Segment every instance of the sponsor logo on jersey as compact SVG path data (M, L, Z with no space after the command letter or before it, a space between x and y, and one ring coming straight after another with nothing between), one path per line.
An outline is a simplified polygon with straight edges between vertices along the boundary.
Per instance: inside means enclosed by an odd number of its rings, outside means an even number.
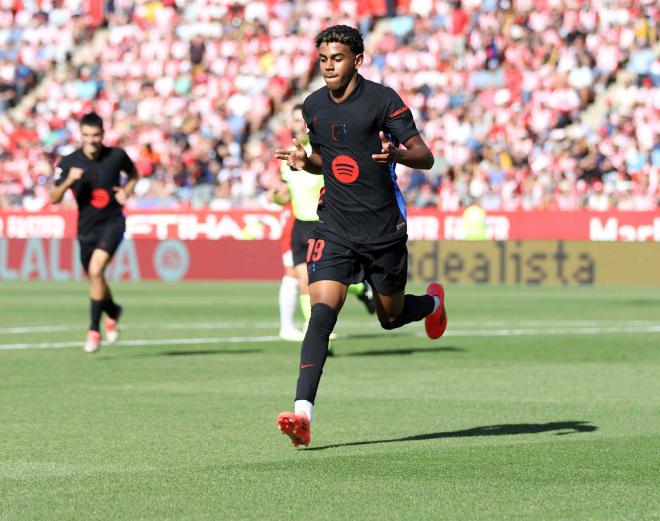
M332 170L334 175L337 180L345 184L349 184L355 182L358 178L360 173L358 164L354 159L346 155L339 155L332 161Z
M91 194L90 204L94 207L99 209L104 208L110 203L110 197L107 191L103 189L94 189Z

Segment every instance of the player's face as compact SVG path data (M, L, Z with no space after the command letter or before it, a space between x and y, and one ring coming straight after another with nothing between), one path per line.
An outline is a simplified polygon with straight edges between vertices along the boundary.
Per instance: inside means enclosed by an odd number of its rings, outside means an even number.
M82 125L81 128L82 145L83 153L87 156L92 158L97 156L101 151L103 136L103 132L102 128L94 126Z
M323 43L319 46L320 62L320 71L325 81L328 88L332 91L343 90L348 84L354 76L358 67L362 64L363 58L363 54L354 54L346 44L335 42Z

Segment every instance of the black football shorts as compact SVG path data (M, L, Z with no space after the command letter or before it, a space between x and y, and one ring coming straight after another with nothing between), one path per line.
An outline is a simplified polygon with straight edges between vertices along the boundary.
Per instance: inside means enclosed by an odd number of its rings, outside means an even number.
M87 236L83 239L79 239L80 253L80 259L85 272L88 272L89 263L94 250L99 249L107 252L112 257L114 255L123 239L125 230L125 220L121 220L108 223L98 227L91 236Z
M307 255L307 266L309 283L324 280L333 280L348 285L367 280L375 291L383 295L392 295L404 290L407 282L407 275L408 253L405 239L385 245L354 244L350 247L325 238L310 239Z
M293 226L291 241L291 248L294 262L294 266L305 263L307 255L309 244L308 242L313 235L313 234L317 221L303 221L296 219Z

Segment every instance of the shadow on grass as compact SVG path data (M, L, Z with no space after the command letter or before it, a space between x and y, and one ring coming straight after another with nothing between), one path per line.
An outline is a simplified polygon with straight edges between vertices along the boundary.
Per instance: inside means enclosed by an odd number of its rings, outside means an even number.
M335 354L334 357L375 356L402 355L410 355L416 353L421 353L466 352L467 350L463 348L448 346L445 347L436 347L426 348L422 347L416 348L403 348L387 350L372 350L341 354Z
M477 427L465 430L431 433L391 439L351 442L307 448L303 450L322 450L334 448L386 443L418 441L435 439L489 436L501 436L523 434L533 434L556 431L555 435L562 435L586 432L592 432L598 430L596 426L590 425L584 421L565 421L563 422L556 422L533 424L507 424Z
M157 355L161 356L178 356L201 355L229 354L239 354L258 353L263 351L260 349L236 349L232 350L194 350L188 351L184 350L178 351L170 351L162 352Z
M414 331L387 331L382 330L382 331L371 333L337 333L337 339L344 339L348 340L359 339L383 338L385 337L389 338L394 337L419 337L423 336L420 332Z
M660 299L625 299L620 301L622 305L634 306L653 307L660 307Z
M109 360L122 360L128 358L160 357L163 356L185 356L208 355L242 354L262 353L262 349L211 349L209 350L189 350L167 351L161 351L150 353L142 353L125 356L119 356L103 358L99 358L98 360L108 361Z

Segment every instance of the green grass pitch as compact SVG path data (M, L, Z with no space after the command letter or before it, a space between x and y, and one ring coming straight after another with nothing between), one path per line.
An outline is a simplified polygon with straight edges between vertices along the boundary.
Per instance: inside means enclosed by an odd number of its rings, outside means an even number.
M422 322L385 333L355 299L348 301L338 320L335 358L328 359L318 395L309 449L295 449L275 428L276 414L292 407L300 345L277 341L277 283L120 283L112 288L125 309L122 342L90 356L81 349L88 320L85 283L0 282L0 520L392 520L660 520L660 290L632 288L448 287L449 329L440 342L425 339Z

